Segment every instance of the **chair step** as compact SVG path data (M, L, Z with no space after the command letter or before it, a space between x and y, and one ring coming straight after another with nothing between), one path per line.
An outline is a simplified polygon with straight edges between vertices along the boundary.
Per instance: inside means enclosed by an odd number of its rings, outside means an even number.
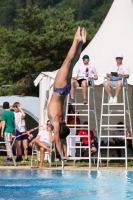
M68 105L72 105L72 106L76 105L87 106L88 106L88 102L87 104L79 103L75 103L69 104L68 102Z
M126 160L126 157L99 157L99 160Z
M126 149L126 147L124 146L100 146L99 149L115 149L113 148L118 149Z
M113 106L124 105L124 103L104 103L101 105L109 105Z
M112 135L107 136L109 135L102 135L99 137L104 138L115 138L113 137L118 138L122 137L124 139L127 137L125 136L124 138L124 135L116 135L118 136L114 135L116 136Z
M82 114L78 113L80 114L67 114L67 116L88 116L88 114Z
M114 125L106 124L102 124L101 127L115 127L116 129L116 124ZM117 125L117 127L123 127L123 125Z
M102 116L124 116L124 114L102 114Z

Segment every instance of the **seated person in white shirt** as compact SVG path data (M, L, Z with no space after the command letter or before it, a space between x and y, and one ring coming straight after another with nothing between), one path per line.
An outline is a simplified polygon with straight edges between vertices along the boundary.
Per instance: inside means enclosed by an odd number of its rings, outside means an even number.
M37 137L32 140L29 144L29 146L32 146L33 142L34 143L39 147L40 151L40 164L39 168L42 168L43 166L44 158L44 154L46 150L50 152L54 151L49 147L51 147L51 143L55 142L54 141L54 136L52 135L54 135L52 131L53 129L53 127L49 119L47 122L47 125L46 130L42 130L38 133Z
M83 65L79 66L78 71L78 73L76 77L72 79L71 84L70 99L69 103L71 104L75 102L74 97L74 89L77 87L82 87L83 100L83 104L87 104L87 82L88 78L91 78L93 80L97 80L98 78L97 72L95 68L95 67L90 66L89 63L90 60L88 55L84 55L82 59L83 59Z
M126 66L122 64L123 59L123 55L119 53L119 54L116 55L116 64L112 66L111 66L106 75L109 79L110 78L114 75L111 74L111 72L115 72L117 73L119 78L121 77L122 79L122 77L127 78L129 78L129 74L130 74L129 70ZM104 82L104 87L109 97L110 97L109 102L110 103L117 103L117 98L121 89L122 85L122 80L113 81L109 80ZM115 94L114 98L113 98L111 89L112 87L116 87Z

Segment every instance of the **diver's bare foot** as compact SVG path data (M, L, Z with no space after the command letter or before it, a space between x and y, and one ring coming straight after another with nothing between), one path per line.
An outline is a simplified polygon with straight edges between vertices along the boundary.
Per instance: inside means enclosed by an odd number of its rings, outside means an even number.
M75 35L74 40L77 40L79 43L82 39L80 32L80 27L78 27L78 28Z
M86 43L86 29L84 28L82 28L81 35L82 35L82 39L83 43Z

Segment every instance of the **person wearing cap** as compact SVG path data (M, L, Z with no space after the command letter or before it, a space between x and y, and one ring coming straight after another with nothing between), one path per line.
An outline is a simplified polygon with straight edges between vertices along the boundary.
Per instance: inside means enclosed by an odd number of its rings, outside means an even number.
M116 56L116 64L110 67L106 75L106 76L110 79L104 82L104 87L109 97L110 97L109 102L110 103L117 103L118 96L122 86L122 78L129 78L130 73L128 67L126 67L126 66L122 64L123 59L123 55L119 53ZM117 88L115 90L115 95L113 99L111 88L113 88L113 87ZM115 72L117 73L117 78L116 76L114 80L112 80L113 75L111 73Z
M2 112L2 116L1 120L2 122L1 137L3 137L5 141L6 142L10 143L12 142L12 140L16 133L15 132L15 118L14 114L10 109L9 102L5 102L4 101L3 106L4 111ZM7 159L3 161L5 162L3 163L8 163L13 161L12 159L12 155L8 144L6 143L5 146L6 146L7 154ZM14 144L16 148L17 156L21 156L21 150L18 144L18 142L19 141L15 140Z
M97 72L95 68L95 67L90 66L89 63L90 60L88 55L84 55L82 59L83 59L83 64L79 66L78 71L78 73L76 77L72 79L71 83L71 87L70 96L69 104L71 104L75 102L74 97L74 92L75 88L80 87L82 87L83 100L83 104L87 104L87 82L88 78L91 78L93 80L97 80L98 78Z

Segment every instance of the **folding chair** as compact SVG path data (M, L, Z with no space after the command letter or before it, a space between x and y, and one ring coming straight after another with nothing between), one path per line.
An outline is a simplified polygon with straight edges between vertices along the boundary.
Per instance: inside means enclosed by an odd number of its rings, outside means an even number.
M38 161L40 161L40 151L35 147L35 143L34 145L33 143L32 148L31 163L31 167L38 167ZM52 159L52 153L48 152L47 150L45 153L44 160L47 160L49 163L49 167L51 167ZM33 158L35 154L36 156L36 160L35 161L37 162L37 166L33 166ZM57 165L56 153L55 155L56 167ZM55 144L53 144L54 148L54 152L55 150ZM49 148L52 148L52 144L51 147Z
M0 151L6 151L6 152L10 151L11 153L14 165L15 166L16 166L16 162L13 155L12 148L14 143L14 141L11 145L10 142L7 142L4 141L0 142L0 144L5 144L3 145L7 144L9 146L9 150L1 148L0 147Z

